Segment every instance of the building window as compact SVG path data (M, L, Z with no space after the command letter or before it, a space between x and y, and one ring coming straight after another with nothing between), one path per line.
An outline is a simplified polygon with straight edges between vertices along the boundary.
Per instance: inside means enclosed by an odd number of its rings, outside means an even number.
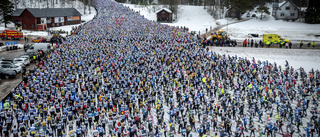
M294 15L295 17L295 13L291 13L292 18Z
M280 16L284 16L284 13L281 13Z
M34 27L33 23L32 25L31 25L33 29Z
M28 15L27 17L27 21L31 20L30 19Z
M290 10L290 9L289 5L287 8L286 6L286 10Z
M55 26L53 22L52 25L53 28Z

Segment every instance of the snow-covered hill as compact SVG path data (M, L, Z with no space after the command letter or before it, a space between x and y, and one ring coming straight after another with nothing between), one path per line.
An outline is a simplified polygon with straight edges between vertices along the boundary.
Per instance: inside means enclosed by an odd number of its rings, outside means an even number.
M177 16L177 20L172 23L162 23L172 26L177 26L188 27L190 31L196 31L198 34L199 30L201 34L205 33L206 29L206 27L209 31L211 27L212 29L218 25L221 25L233 22L237 21L236 20L230 19L226 20L226 19L215 20L211 15L207 13L206 9L203 8L203 6L197 6L179 5L179 8ZM122 4L125 6L130 8L137 12L138 12L146 18L150 20L152 20L156 21L156 12L160 9L166 6L160 5L152 5L146 6L130 4Z
M265 15L266 17L262 20L255 18L246 18L250 20L239 23L232 24L222 28L223 30L227 30L232 39L244 40L242 39L249 38L248 33L263 34L278 34L283 37L291 40L298 41L302 40L305 41L320 41L320 39L313 36L320 34L320 24L309 24L298 22L290 22L279 20L275 20L271 15ZM202 35L208 27L209 31L211 26L213 28L219 25L229 24L237 21L232 19L228 19L228 21L225 19L216 20L211 16L207 13L203 6L189 6L179 5L178 17L175 22L166 24L174 26L184 26L188 27L192 31L200 32ZM151 20L156 20L156 15L155 11L159 10L162 6L153 5L149 6L145 6L130 4L122 4L135 11L140 12L140 14ZM269 11L272 11L272 7L270 3L265 5L269 7ZM247 12L258 14L254 10ZM243 15L244 19L246 14ZM261 37L257 39L262 39Z

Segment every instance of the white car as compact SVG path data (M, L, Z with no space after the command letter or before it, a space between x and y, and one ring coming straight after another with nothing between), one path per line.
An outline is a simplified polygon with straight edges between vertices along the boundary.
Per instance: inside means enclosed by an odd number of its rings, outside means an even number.
M29 59L22 57L18 57L20 58L14 58L13 61L14 64L20 63L24 65L25 67L25 65L29 65L30 63Z
M9 71L7 70L15 71L17 73L21 73L22 69L21 66L6 64L1 64L0 67L4 69L2 70Z
M17 58L23 58L27 59L27 64L28 66L31 62L30 63L30 59L29 55L22 55Z

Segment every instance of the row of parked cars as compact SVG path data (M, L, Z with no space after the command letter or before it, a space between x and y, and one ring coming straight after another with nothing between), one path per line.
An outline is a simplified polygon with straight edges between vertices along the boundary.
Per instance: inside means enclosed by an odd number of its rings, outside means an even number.
M5 78L3 79L15 78L17 74L22 72L24 67L30 64L30 59L29 55L22 55L18 57L13 59L7 59L0 57L0 81L1 83L1 79Z
M23 72L23 68L28 65L32 62L35 60L33 59L43 56L43 53L48 52L46 51L51 50L54 48L48 43L28 43L23 46L25 53L25 54L13 59L7 59L0 57L0 81L1 83L1 78L9 79L10 78L15 78L17 74Z

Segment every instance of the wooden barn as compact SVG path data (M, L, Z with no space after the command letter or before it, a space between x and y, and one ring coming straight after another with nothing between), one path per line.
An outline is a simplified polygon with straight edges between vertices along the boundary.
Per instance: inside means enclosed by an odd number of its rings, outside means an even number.
M25 9L18 9L12 14L13 22L22 26L22 29L31 30L44 30L48 27L57 27L67 25L80 24L81 22L81 13L74 8L27 8Z
M162 8L164 9L160 9L160 10L156 12L157 16L157 22L168 22L172 23L172 11L166 8Z

